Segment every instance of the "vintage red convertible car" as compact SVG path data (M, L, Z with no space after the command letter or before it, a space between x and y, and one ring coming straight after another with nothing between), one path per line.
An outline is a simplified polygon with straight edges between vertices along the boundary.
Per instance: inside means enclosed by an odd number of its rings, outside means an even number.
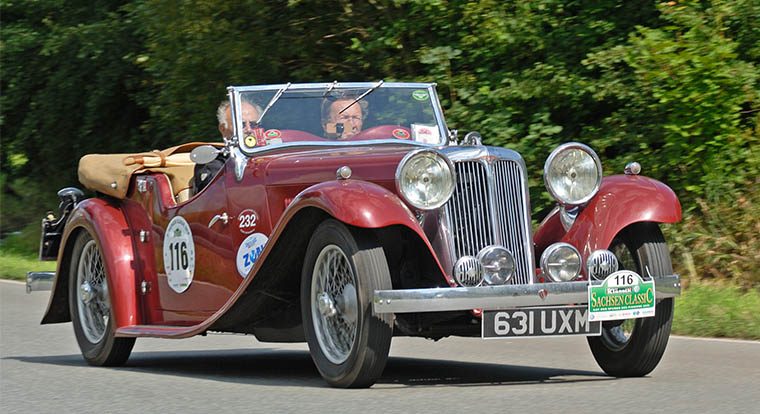
M44 218L40 258L58 261L50 302L42 323L71 322L85 361L93 365L120 365L126 362L137 337L184 338L213 331L253 334L259 341L307 342L317 369L331 386L370 387L384 371L392 336L417 336L435 339L453 335L489 338L585 335L602 370L613 376L643 376L652 371L662 357L670 333L674 297L680 295L680 278L673 273L668 250L658 224L681 220L680 203L670 187L639 174L640 166L632 162L621 175L602 177L601 163L592 149L580 143L564 143L547 156L543 183L559 204L533 232L525 162L515 150L484 146L477 132L460 137L447 127L433 84L421 83L331 83L228 87L234 136L218 144L193 143L146 154L86 155L79 163L80 182L97 193L87 200L75 187L61 190L60 216ZM198 167L215 160L225 162L207 186L187 192ZM37 288L45 274L29 273L29 289Z

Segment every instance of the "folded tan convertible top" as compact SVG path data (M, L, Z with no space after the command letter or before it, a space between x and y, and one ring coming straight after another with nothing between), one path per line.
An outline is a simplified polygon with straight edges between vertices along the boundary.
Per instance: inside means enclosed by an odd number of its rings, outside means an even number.
M201 145L210 144L218 147L224 145L219 143L191 142L159 151L139 153L119 154L89 154L82 157L79 162L78 173L79 180L86 188L121 199L125 197L127 193L131 176L136 173L151 172L163 173L167 175L175 193L189 186L193 176L194 164L189 161L189 152L194 148ZM147 166L140 163L125 165L125 160L129 163L140 157L148 157L159 160L164 159L168 160L167 166ZM172 163L172 160L180 159L180 163Z

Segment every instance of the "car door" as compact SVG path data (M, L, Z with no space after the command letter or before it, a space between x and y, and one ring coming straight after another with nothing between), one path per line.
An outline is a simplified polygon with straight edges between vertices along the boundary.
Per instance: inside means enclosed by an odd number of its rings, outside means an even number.
M155 286L152 290L151 313L156 324L177 325L191 325L203 321L223 306L239 286L242 279L236 269L236 258L237 246L232 236L235 225L233 216L227 212L227 177L232 174L232 163L229 159L224 167L205 189L188 201L152 214L156 270Z

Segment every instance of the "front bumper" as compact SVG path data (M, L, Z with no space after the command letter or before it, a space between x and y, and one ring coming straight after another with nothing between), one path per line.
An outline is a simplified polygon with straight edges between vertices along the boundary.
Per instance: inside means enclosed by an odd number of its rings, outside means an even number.
M588 281L473 287L388 290L376 290L374 294L373 307L375 313L393 313L426 312L484 309L490 310L542 306L550 306L588 303ZM656 300L680 296L681 286L679 274L654 277ZM603 281L592 281L593 285L600 285Z

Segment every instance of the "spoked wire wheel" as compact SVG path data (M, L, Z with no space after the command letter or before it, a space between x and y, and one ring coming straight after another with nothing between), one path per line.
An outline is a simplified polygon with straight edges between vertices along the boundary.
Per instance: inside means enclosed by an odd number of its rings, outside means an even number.
M70 266L68 272L69 308L76 338L85 361L90 365L103 366L118 366L124 364L128 358L135 343L135 338L115 338L114 319L110 297L105 259L96 241L89 232L83 229L76 234L70 258Z
M392 289L390 274L384 251L373 232L369 230L350 227L334 219L327 219L315 229L309 242L304 259L301 283L301 306L304 331L314 363L321 375L330 385L338 387L367 387L372 385L382 373L388 356L393 330L393 315L388 313L374 314L372 307L372 300L375 290Z
M110 314L110 303L107 282L102 257L94 240L89 240L85 245L80 255L77 273L76 286L79 321L83 329L83 333L90 343L98 343L103 339L109 322Z
M312 276L311 295L312 317L316 335L321 349L327 359L334 364L340 364L346 361L355 342L357 329L357 304L356 277L346 256L338 246L332 244L324 247L317 258Z

